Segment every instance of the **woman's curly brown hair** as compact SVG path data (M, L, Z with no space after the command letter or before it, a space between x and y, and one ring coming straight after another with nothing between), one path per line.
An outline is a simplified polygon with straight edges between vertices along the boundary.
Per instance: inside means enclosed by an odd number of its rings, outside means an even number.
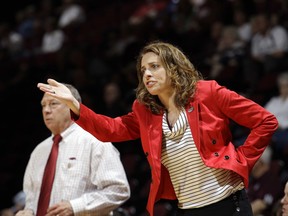
M139 102L144 104L150 109L153 114L159 114L163 112L165 108L158 98L158 96L151 95L146 88L143 82L143 75L141 72L141 62L143 55L149 52L152 52L159 56L165 69L167 74L170 78L172 87L176 90L175 102L176 106L180 108L185 107L188 103L190 99L194 96L197 81L203 79L201 74L196 70L194 66L181 50L173 45L168 43L156 41L148 44L141 51L138 57L137 62L137 74L139 82L138 86L136 90L136 96Z

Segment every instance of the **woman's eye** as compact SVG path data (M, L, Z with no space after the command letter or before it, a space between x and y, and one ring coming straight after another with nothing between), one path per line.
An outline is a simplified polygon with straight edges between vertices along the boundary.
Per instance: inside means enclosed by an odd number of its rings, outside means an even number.
M153 69L157 69L159 66L160 65L154 64L152 66Z

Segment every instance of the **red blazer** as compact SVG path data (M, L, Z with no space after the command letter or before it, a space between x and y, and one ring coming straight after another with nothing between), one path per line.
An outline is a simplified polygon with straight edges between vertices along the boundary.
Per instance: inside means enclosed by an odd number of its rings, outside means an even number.
M245 185L247 188L249 174L252 168L270 141L273 132L277 129L278 123L275 117L258 104L242 96L219 85L214 81L199 81L197 87L195 95L191 101L186 107L186 111L194 140L197 148L205 164L209 167L227 169L231 170L239 174L243 179ZM82 104L80 106L80 115L78 119L73 118L79 125L102 141L119 142L134 139L141 138L142 146L151 168L152 178L147 206L148 213L153 216L154 203L161 198L166 199L176 199L172 184L167 170L161 163L162 127L162 115L156 115L151 113L146 107L136 100L133 104L132 111L126 115L120 117L112 118L95 113ZM237 123L250 129L250 133L243 145L237 148L231 143L232 138L229 126L229 118Z

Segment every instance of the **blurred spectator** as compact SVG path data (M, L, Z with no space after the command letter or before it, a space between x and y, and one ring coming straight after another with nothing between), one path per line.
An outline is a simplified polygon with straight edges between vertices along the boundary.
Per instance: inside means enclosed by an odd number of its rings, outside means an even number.
M194 10L193 9L193 2L188 0L184 0L180 1L173 1L175 5L175 9L173 10L173 14L172 21L173 29L179 34L184 34L191 31L196 32L199 30L199 24L196 18L196 15Z
M62 46L64 42L65 38L64 32L60 29L55 28L57 27L56 21L54 18L50 17L46 18L44 25L45 31L42 41L42 46L41 50L43 53L47 53L56 52L61 49Z
M288 72L284 72L284 73L279 74L277 78L277 84L279 91L279 95L273 97L266 103L265 108L269 111L275 115L279 123L279 125L278 129L274 134L272 138L274 150L277 157L280 158L285 159L285 162L288 162L287 158L288 154Z
M287 69L287 64L288 56L287 58L288 50L288 35L286 29L280 25L272 26L270 20L268 16L264 14L259 14L254 18L254 22L255 34L252 38L251 45L251 50L250 52L251 56L246 63L245 70L245 79L250 83L250 87L254 87L259 80L261 76L273 73Z
M197 20L198 26L201 30L201 31L206 33L209 30L211 23L217 20L222 20L222 16L227 13L227 10L226 13L222 10L223 5L227 2L222 2L222 4L219 4L219 2L215 0L190 0L190 1L192 5L195 18Z
M29 5L22 10L18 11L18 12L16 15L16 20L18 24L17 29L18 33L25 39L30 38L33 34L34 24L36 17L36 8L33 4Z
M265 15L261 14L256 17L256 23L258 30L252 40L251 49L252 57L256 60L260 62L271 61L271 65L264 65L265 72L270 72L275 70L276 64L275 60L279 59L280 63L282 59L288 51L288 40L287 31L281 26L271 26L269 18Z
M128 21L128 23L133 25L137 25L141 23L147 18L156 18L159 12L160 11L164 9L167 3L165 1L161 0L156 1L150 0L145 0L135 11L131 16Z
M220 21L214 21L211 25L209 31L209 35L205 43L201 46L204 46L199 55L199 59L201 70L204 76L207 77L208 77L211 69L212 59L213 55L217 52L217 47L221 38L223 29L224 29L224 23Z
M60 10L61 10L58 24L60 28L65 28L70 26L77 25L83 23L86 19L86 15L84 10L81 5L76 3L76 0L62 0L62 5Z
M16 31L20 34L23 39L23 43L22 48L23 46L22 55L24 57L30 57L34 55L37 51L41 45L43 33L43 29L42 22L37 16L36 9L37 9L35 5L30 5L25 8L21 10L18 11L15 16L16 25L15 30Z
M220 83L236 90L236 86L241 85L242 73L242 67L241 69L243 57L245 54L244 43L240 39L238 35L237 28L233 26L228 26L223 29L221 37L219 41L218 41L216 53L212 56L211 63L211 70L209 76L210 78L215 79Z
M111 68L110 70L111 65L107 64L104 59L103 56L100 56L94 55L90 60L88 63L87 70L88 75L89 73L89 77L97 82L97 85L101 85L102 86L110 76L111 74Z
M104 87L103 94L103 98L104 102L103 107L103 114L107 115L111 117L116 117L124 114L126 110L124 106L123 101L122 91L118 83L114 81L107 83Z
M190 56L196 56L196 53L203 51L203 45L206 44L206 40L208 37L211 24L215 21L219 19L218 13L219 5L215 5L215 1L211 0L207 1L206 0L196 1L187 0L175 1L172 0L169 6L171 11L170 17L171 21L170 22L171 27L170 32L167 32L167 34L171 35L177 45L183 48L185 52L189 53Z
M252 37L252 33L251 26L250 22L247 20L247 16L245 12L244 11L239 9L240 10L236 10L235 9L233 18L234 20L234 24L236 25L238 34L240 39L247 44L248 43L249 43Z
M14 60L20 57L22 53L23 43L23 39L21 35L17 32L16 32L10 24L6 23L2 23L0 26L0 48L3 49L7 49L11 58Z
M4 209L0 211L0 216L13 216L20 210L24 209L25 205L25 193L23 191L19 191L13 198L13 201L14 205L9 208Z
M266 105L265 108L271 112L277 117L279 124L279 129L283 130L288 129L288 111L287 113L288 107L288 72L284 72L280 74L279 73L277 80L277 84L279 91L279 95L275 96L270 99Z
M248 189L247 193L250 200L254 216L270 216L271 209L275 203L281 195L281 190L282 190L280 177L279 173L279 169L280 163L279 165L277 160L276 162L272 161L272 156L273 152L269 145L265 150L262 155L256 163L252 170Z
M106 54L109 57L121 57L123 54L127 46L132 43L136 40L133 31L133 26L127 23L121 23L117 30L117 33L112 32L110 33L108 38L106 39L109 39Z

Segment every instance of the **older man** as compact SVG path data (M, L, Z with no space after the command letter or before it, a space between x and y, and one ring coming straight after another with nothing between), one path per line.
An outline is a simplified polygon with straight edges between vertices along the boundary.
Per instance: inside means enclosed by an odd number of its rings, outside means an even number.
M26 169L24 179L24 191L26 195L26 202L25 209L17 213L17 216L24 215L51 216L57 215L61 216L84 215L97 215L101 216L110 215L112 211L125 202L130 196L130 188L118 152L111 143L102 143L71 120L69 107L63 103L45 93L41 101L42 111L44 122L47 128L51 131L52 135L40 143L33 151ZM58 154L56 159L51 158L54 153L54 148L53 139L56 135L60 140L58 147ZM78 91L71 85L65 84L76 98L81 101ZM47 171L49 165L51 161L56 161L55 175L53 176L54 171ZM49 178L53 181L52 188L49 188L49 184Z

